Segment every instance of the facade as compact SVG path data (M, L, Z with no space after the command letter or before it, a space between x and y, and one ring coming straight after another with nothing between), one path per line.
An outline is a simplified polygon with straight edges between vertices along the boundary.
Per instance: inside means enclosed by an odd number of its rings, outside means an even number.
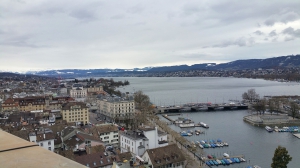
M161 132L160 135L157 129L157 127L153 128L149 127L142 127L135 131L131 131L127 130L123 132L120 132L120 143L121 153L126 152L130 152L136 155L141 156L147 149L151 149L161 147L168 145L167 139L167 135L166 134Z
M101 114L107 117L111 120L124 119L130 119L134 117L135 111L135 103L133 99L114 98L112 97L106 97L98 100L97 104Z
M54 142L55 136L52 132L46 133L37 133L33 132L29 134L29 140L30 142L34 142L38 144L39 146L44 148L45 149L49 150L53 152L54 150Z
M87 88L87 92L90 92L88 93L93 92L103 92L103 86L102 85L99 85L95 86L90 86Z
M89 123L89 121L88 108L85 103L81 102L68 102L70 103L63 104L61 112L62 112L62 117L64 121L65 119L68 123L73 122L79 124L85 124Z
M63 103L70 102L68 101L73 101L75 100L69 97L55 97L55 98L51 96L30 96L32 97L16 98L9 98L5 101L2 104L2 110L5 111L11 111L15 110L24 111L29 111L48 110L60 110Z
M98 138L100 138L105 144L114 145L112 146L117 146L119 143L119 132L117 126L116 126L112 124L107 124L103 125L97 125L90 128L90 133L94 136Z
M152 165L153 168L169 167L176 168L184 168L186 160L183 154L176 144L167 145L167 146L151 149L149 149L143 154L142 159L143 161L148 162L148 164Z
M83 98L87 97L87 89L82 86L84 85L76 83L74 84L73 84L71 89L70 90L70 96L74 98Z

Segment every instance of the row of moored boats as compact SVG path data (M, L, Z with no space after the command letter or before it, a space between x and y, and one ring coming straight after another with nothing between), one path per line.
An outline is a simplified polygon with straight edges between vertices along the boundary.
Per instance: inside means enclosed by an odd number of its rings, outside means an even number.
M208 155L206 159L206 157L201 157L202 160L205 161L206 165L211 166L217 165L215 166L222 165L228 165L236 163L245 162L247 161L244 158L240 157L231 157L231 159L227 153L223 153L225 154L223 156L226 158L218 159L213 155Z
M294 126L288 127L279 128L276 126L275 125L274 129L268 126L265 126L265 129L269 132L274 132L272 131L279 132L299 132L299 127L298 126Z
M202 140L194 142L192 142L192 144L194 143L199 146L199 147L203 149L204 148L211 148L222 147L229 146L229 144L225 142L221 142L223 141L219 139L217 141L213 140L206 141Z

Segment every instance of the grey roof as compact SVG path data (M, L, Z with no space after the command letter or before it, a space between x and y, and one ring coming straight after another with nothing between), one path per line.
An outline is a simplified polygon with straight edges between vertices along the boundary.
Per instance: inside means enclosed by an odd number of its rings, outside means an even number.
M127 137L131 139L137 140L140 139L144 139L148 137L145 137L143 133L142 132L138 132L129 130L122 132L120 132L120 135Z

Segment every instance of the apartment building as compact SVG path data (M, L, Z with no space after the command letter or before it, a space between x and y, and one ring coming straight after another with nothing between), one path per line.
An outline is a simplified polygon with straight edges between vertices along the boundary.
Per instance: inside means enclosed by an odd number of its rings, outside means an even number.
M46 132L39 133L31 132L29 135L29 140L30 142L34 142L38 144L39 146L44 148L45 149L49 150L53 152L54 150L54 142L55 136L52 132L44 133Z
M73 122L77 124L85 124L89 123L88 107L87 107L85 103L81 102L70 102L65 104L64 105L63 103L61 113L62 111L62 117L64 121L65 119L68 123Z
M89 129L89 133L103 141L106 145L107 144L115 146L118 146L119 142L119 132L118 127L112 124L105 124L101 125L98 125L94 126Z
M157 127L151 127L145 126L147 127L142 127L136 130L132 131L130 130L126 130L122 132L120 132L120 143L121 153L126 152L130 152L136 155L141 156L147 149L151 149L161 147L168 145L167 138L167 134L163 132L157 130Z
M106 97L98 99L97 104L101 114L107 117L107 120L109 120L113 121L117 119L126 119L133 118L135 113L135 103L133 99L134 98L122 98L110 97L106 96Z

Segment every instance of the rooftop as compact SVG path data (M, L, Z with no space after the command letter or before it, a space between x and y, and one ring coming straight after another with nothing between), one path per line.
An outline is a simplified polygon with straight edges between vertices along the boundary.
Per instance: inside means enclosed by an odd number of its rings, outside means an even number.
M34 143L26 141L20 138L6 132L0 130L0 157L1 167L40 167L51 168L55 167L59 168L62 167L67 168L80 167L84 168L85 166L68 159L50 151L43 148Z

